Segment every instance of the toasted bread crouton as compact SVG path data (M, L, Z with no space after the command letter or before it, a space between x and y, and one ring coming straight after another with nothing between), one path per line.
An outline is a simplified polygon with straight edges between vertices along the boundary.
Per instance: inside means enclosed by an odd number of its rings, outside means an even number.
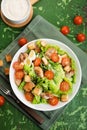
M3 65L3 60L0 60L0 67L4 66Z
M24 87L24 89L26 92L30 92L35 86L36 85L32 82L27 82Z
M5 57L7 62L11 62L12 58L13 57L9 54L8 53Z
M24 78L25 83L26 82L30 82L31 80L31 79L29 75L25 75Z
M67 96L69 95L65 94L61 96L61 101L63 102L67 102L69 97Z
M36 48L36 44L35 43L32 43L28 44L27 48L28 46L28 49L32 50Z
M35 87L32 92L34 96L35 95L39 95L38 96L42 93L42 88Z
M4 71L5 75L9 75L9 68L5 68Z

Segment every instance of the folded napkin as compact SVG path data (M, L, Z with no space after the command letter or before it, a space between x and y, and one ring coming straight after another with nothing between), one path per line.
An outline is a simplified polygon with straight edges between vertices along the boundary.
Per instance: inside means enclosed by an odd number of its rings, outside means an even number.
M18 45L18 39L23 36L27 38L28 40L29 41L40 38L49 38L61 41L62 42L69 46L75 53L77 56L80 62L82 70L83 75L82 76L82 82L84 85L87 84L86 78L87 74L86 67L87 69L87 59L86 61L87 54L81 50L81 49L77 47L68 39L60 33L56 27L51 24L43 18L40 16L36 16L32 21L24 30L14 41L10 44L9 45L0 55L0 60L1 58L4 62L4 67L1 67L0 69L0 73L3 74L8 81L8 77L4 75L4 69L5 67L9 67L10 64L6 63L5 59L5 55L9 53L13 56L14 56L14 55L20 47ZM9 102L13 104L16 108L22 112L37 124L40 128L44 130L48 130L50 128L54 121L56 121L62 113L65 108L64 106L63 108L56 110L47 112L35 111L39 114L45 119L45 122L42 124L41 125L34 121L34 119L33 119L28 115L27 114L27 113L20 108L17 103L15 103L12 99L5 95L0 91L0 94L4 95ZM0 83L10 89L11 89L11 87L1 76L0 78ZM85 65L84 63L85 60Z

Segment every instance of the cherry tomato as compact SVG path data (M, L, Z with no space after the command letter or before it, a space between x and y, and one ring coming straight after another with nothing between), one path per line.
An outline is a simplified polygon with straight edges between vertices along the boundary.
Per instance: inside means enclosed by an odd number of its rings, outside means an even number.
M44 74L46 78L50 80L54 78L54 73L50 70L45 71L45 74Z
M64 92L68 91L70 88L70 86L68 82L64 81L62 81L60 85L60 90Z
M32 95L34 94L30 93L26 92L27 93L24 93L26 100L31 101L29 102L33 101L34 96Z
M82 42L86 40L86 35L82 33L79 34L78 33L76 37L77 41Z
M5 102L5 98L4 97L0 95L0 106L3 106Z
M17 61L13 63L13 67L16 71L19 70L23 69L23 67L24 65Z
M61 30L60 30L62 34L67 35L70 31L69 27L67 26L62 26Z
M53 106L57 105L59 101L57 97L55 96L51 97L53 98L48 99L48 103Z
M83 23L83 17L81 16L75 16L74 20L74 24L79 25Z
M69 57L65 56L67 57L63 57L61 62L62 66L65 66L70 65L71 62Z
M59 57L57 53L52 53L51 58L52 61L54 62L58 62L59 61Z
M34 66L39 66L41 63L41 58L37 57L34 61Z
M26 38L23 37L19 39L18 42L19 45L22 46L26 44L28 42Z
M22 79L24 76L24 72L21 70L19 70L15 72L15 78L18 79Z

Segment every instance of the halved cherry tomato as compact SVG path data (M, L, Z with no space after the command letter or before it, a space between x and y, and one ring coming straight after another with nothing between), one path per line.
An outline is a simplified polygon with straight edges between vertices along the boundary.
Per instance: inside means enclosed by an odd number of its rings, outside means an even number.
M13 68L17 71L18 70L22 70L24 65L17 61L13 63Z
M64 81L62 81L60 85L60 90L64 92L68 91L70 88L70 86L68 82Z
M22 79L24 76L24 72L21 70L17 70L19 71L15 71L15 78L18 79Z
M75 16L74 19L74 24L79 25L83 23L83 17L81 16Z
M61 30L60 30L62 34L66 35L70 32L70 28L67 26L62 26Z
M26 38L23 37L19 39L18 42L19 45L22 46L26 44L28 42Z
M57 97L55 96L51 97L53 98L48 99L48 103L53 106L57 105L59 101Z
M76 37L77 41L82 42L86 40L86 35L82 33L79 34L78 33Z
M30 101L31 102L32 102L34 97L32 93L25 92L27 93L24 93L26 100Z
M37 57L34 61L34 66L39 66L41 63L41 58Z
M4 97L0 95L0 106L3 106L5 102L5 98Z
M52 53L51 58L52 61L54 62L58 62L59 61L59 57L57 53Z
M63 57L61 62L62 66L65 66L70 65L71 61L69 57L67 56L65 57Z
M44 74L46 78L50 80L54 78L54 74L51 70L47 70L47 72L46 70Z

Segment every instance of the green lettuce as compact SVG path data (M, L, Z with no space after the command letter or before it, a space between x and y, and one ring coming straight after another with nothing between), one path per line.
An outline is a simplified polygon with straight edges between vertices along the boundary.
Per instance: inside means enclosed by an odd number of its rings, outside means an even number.
M23 90L24 84L25 86L25 81L22 81L18 87L20 90Z
M41 100L41 97L37 95L35 95L33 101L32 102L33 104L37 104L41 103L40 98Z
M24 70L28 75L29 73L29 75L32 79L33 81L36 77L36 74L34 70L34 66L30 66L26 64L25 66L24 64Z
M42 78L38 77L37 78L37 86L38 86L42 87L43 91L48 91L49 87L48 89L49 84L49 80L45 77Z

